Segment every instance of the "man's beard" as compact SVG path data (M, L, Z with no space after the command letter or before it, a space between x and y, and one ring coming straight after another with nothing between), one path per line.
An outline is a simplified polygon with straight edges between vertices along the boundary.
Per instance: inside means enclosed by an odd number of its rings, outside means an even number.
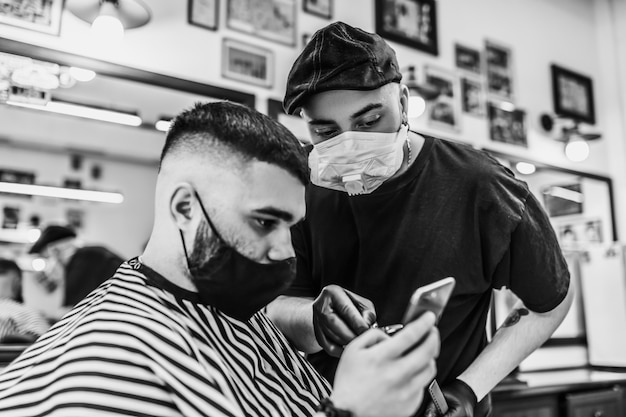
M223 249L225 248L217 235L213 234L209 234L209 227L207 222L202 220L197 230L194 240L194 246L191 254L188 260L189 269L191 274L194 279L200 279L207 278L211 271L215 270L216 265L216 261Z

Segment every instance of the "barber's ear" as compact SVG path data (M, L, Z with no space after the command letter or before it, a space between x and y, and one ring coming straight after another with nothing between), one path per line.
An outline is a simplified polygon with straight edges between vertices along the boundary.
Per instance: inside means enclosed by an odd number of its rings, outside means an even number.
M409 97L410 93L408 87L404 84L400 84L400 103L401 111L403 115L408 115L409 103ZM403 122L409 123L408 122L408 117L405 121L403 118Z
M194 216L195 205L196 197L191 186L187 184L181 184L176 187L170 198L170 213L179 229L186 229L190 224Z

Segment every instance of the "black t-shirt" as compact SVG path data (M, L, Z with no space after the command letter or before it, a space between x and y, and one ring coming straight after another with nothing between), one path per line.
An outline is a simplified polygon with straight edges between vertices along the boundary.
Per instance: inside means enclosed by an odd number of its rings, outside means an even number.
M437 361L439 382L443 384L455 378L466 369L486 344L486 323L492 288L508 287L518 295L529 309L538 312L549 312L565 298L569 284L569 271L547 216L525 183L515 178L513 173L484 152L462 144L426 137L424 145L415 162L400 176L386 182L372 194L355 196L311 185L306 192L307 213L306 220L293 228L292 237L297 256L297 278L286 295L316 297L325 285L337 284L371 300L375 305L380 325L400 323L412 292L418 287L449 276L456 277L456 287L438 326L442 343L441 353ZM332 383L337 360L323 352L309 356L311 361Z
M65 277L65 306L72 306L76 304L102 283L114 275L118 267L125 261L120 257L106 248L98 246L80 247L70 259L66 268Z

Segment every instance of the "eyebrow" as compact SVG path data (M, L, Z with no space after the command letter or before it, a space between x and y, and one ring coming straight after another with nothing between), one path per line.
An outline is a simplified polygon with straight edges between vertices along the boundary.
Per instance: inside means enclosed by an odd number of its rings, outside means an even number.
M252 210L256 213L274 216L286 222L291 222L294 220L294 216L290 213L286 211L274 207L268 206L270 207L263 207L258 209Z
M355 119L364 114L372 110L381 108L384 106L380 103L370 103L364 107L360 110L354 113L350 116L351 119Z
M361 109L357 111L350 116L350 119L353 120L372 110L377 109L383 108L383 105L380 103L370 103ZM313 119L309 121L309 124L334 124L335 122L334 120L324 119Z

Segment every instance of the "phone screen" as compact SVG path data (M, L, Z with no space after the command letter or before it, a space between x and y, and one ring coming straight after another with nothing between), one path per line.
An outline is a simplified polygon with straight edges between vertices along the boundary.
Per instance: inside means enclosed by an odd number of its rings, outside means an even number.
M435 314L437 323L438 322L454 288L455 284L455 279L451 277L443 279L419 288L413 294L404 317L402 323L406 324L414 320L426 311L431 311Z

